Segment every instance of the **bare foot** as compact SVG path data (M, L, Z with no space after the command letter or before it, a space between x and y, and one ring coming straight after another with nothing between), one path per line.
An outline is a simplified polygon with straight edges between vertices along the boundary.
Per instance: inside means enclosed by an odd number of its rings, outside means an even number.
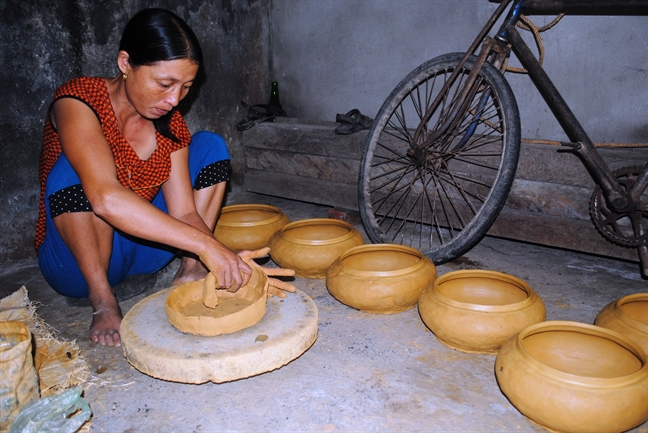
M172 281L172 285L177 285L199 280L205 278L208 272L204 265L200 261L187 257L183 257L179 268Z
M89 333L90 340L101 345L116 346L121 346L121 339L119 334L122 317L122 313L120 308L116 301L114 304L104 302L100 303L93 314L93 318Z

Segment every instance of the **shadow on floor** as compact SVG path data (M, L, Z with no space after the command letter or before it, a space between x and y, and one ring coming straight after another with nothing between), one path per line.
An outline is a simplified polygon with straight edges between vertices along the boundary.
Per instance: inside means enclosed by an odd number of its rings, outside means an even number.
M377 432L398 431L427 432L434 431L545 432L541 428L519 413L500 391L493 372L494 356L469 354L453 350L440 343L421 321L416 308L394 315L372 315L355 310L338 302L328 294L324 280L295 279L295 285L313 299L318 308L319 322L318 339L308 351L284 367L257 376L221 384L188 385L155 379L132 368L119 348L98 347L88 341L87 332L91 318L91 308L71 307L47 285L40 274L35 259L0 266L0 297L26 285L31 300L40 304L39 315L60 333L60 337L78 342L93 374L85 389L85 395L94 413L93 432L125 432L306 431L310 432L359 431ZM439 274L461 269L489 269L509 273L528 282L545 302L548 320L569 320L592 323L598 312L610 302L628 294L648 291L648 283L640 278L637 264L486 237L478 246L456 261L438 267ZM244 193L231 193L227 203L263 203L277 206L293 220L329 216L327 207ZM174 262L166 271L153 290L122 303L124 313L143 298L169 286L178 263ZM645 424L632 431L648 432Z

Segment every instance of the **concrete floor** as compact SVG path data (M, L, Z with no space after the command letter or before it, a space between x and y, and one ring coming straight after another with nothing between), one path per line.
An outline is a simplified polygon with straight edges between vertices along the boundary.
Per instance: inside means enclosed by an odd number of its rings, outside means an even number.
M314 299L319 313L319 335L313 346L300 357L280 369L254 377L222 384L192 385L168 382L147 376L130 366L120 349L95 346L86 338L91 316L91 309L71 307L44 282L35 260L0 266L0 298L25 284L32 300L42 303L37 313L60 332L60 337L78 342L94 375L84 394L94 413L92 431L99 432L218 432L224 431L280 432L390 432L401 431L424 432L457 431L510 432L541 432L545 431L517 411L499 390L493 371L495 356L462 353L443 346L423 324L416 308L396 315L373 315L354 310L338 302L328 294L324 280L295 279L294 284ZM460 269L489 269L509 273L527 281L543 299L547 310L547 320L569 320L590 323L606 304L625 295L648 291L648 283L640 278L637 264L487 237L466 255L455 262L437 267L440 274ZM278 206L293 220L327 216L330 208L240 192L229 192L227 204L246 203L264 203ZM154 291L167 287L177 265L175 261L158 283ZM122 303L124 313L152 291ZM648 422L632 431L648 433Z

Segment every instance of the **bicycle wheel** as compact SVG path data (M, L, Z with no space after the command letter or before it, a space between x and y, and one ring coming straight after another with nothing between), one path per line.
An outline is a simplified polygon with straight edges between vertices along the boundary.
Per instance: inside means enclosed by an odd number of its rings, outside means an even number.
M458 95L474 63L474 56L469 58L430 116L425 114L464 55L460 53L451 53L435 58L421 65L402 80L383 104L368 134L359 175L358 201L364 227L370 240L375 243L397 243L417 248L437 264L452 260L462 255L475 245L492 225L505 201L514 178L520 149L520 123L517 105L509 85L500 72L489 63L484 63L470 92L462 105ZM454 119L449 119L454 106L462 107ZM422 125L424 116L429 119Z

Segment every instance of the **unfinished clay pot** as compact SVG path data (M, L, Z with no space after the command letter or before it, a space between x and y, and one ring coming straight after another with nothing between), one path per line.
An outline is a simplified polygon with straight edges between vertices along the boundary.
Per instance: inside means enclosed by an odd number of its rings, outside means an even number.
M272 236L268 243L271 258L282 268L294 269L296 276L311 278L325 278L329 266L344 252L350 248L364 244L364 239L360 232L348 223L340 220L325 218L299 220L286 225Z
M326 280L328 291L339 301L354 308L372 313L391 314L407 310L415 306L423 290L431 286L437 277L436 266L418 250L406 246L390 244L370 244L350 248L334 261L327 271Z
M632 340L640 346L644 352L648 353L648 293L640 293L626 296L609 304L600 311L595 320L595 325L610 329L618 332Z
M487 353L494 354L510 336L533 324L544 321L546 316L544 303L532 288L525 282L513 276L499 272L484 270L462 270L448 273L436 279L433 285L422 292L419 302L419 310L422 320L441 342L450 347L466 352Z
M223 207L214 232L216 239L235 252L243 250L257 250L266 246L270 237L278 230L291 221L281 210L273 206L260 204L242 204Z
M260 268L252 267L252 273L248 284L242 287L235 293L231 293L224 290L216 290L218 302L215 308L208 308L203 302L203 279L181 285L170 292L165 303L165 308L168 321L179 330L185 333L206 336L213 336L235 332L253 325L259 321L265 314L268 286L268 277Z
M495 361L495 373L501 390L517 409L535 422L549 429L564 432L620 432L628 430L648 420L648 366L645 353L633 342L619 333L597 326L575 322L551 321L530 326L511 338L502 347Z

